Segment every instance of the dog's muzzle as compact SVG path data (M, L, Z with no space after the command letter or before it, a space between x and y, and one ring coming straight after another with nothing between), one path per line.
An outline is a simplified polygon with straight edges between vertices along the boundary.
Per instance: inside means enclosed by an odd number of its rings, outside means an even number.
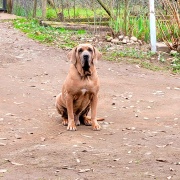
M90 67L90 56L86 54L83 55L82 65L83 71L84 69L84 74L87 76L91 76Z
M85 70L89 70L90 66L89 59L89 55L83 55L82 68Z

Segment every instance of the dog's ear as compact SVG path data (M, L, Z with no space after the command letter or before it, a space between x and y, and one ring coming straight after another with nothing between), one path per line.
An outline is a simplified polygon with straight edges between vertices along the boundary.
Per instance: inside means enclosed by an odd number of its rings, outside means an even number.
M97 48L93 47L94 51L94 55L93 62L96 63L98 59L99 60L102 56L102 55Z
M74 48L69 52L67 56L70 61L74 64L76 63L76 55L77 47Z

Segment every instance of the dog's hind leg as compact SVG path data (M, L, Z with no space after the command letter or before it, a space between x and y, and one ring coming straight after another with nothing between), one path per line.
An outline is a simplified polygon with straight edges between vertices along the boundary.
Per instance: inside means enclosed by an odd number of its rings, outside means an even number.
M87 126L91 126L92 124L91 122L91 118L88 118L87 115L90 110L90 104L88 104L88 105L81 113L80 118L79 118L81 123L86 125Z
M69 125L68 124L68 118L67 109L66 108L62 106L56 105L56 108L59 114L61 114L62 118L62 124L65 126Z

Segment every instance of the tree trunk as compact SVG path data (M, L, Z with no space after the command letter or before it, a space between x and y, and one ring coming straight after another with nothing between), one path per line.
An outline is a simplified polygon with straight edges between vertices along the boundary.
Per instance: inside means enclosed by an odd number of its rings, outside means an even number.
M53 0L47 0L47 3L53 8L55 8L55 5Z
M103 0L97 0L98 2L106 12L113 20L113 16L111 12L108 8L109 7L105 7L107 6L101 1Z
M12 0L7 0L7 12L11 14L12 12L13 4Z
M46 10L47 4L47 0L42 0L42 19L45 20L46 18Z
M128 15L129 5L129 1L127 0L125 0L125 4L124 17L125 28L124 29L125 35L127 35L127 27Z
M33 18L37 17L36 16L37 4L37 0L34 0L33 13Z

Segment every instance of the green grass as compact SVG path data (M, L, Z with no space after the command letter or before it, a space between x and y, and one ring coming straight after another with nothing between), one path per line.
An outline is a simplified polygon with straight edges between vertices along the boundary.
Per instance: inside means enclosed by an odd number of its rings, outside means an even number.
M172 71L176 73L178 73L178 71L175 72L173 66L171 66L170 64L161 60L158 61L157 58L159 56L155 53L149 52L151 51L145 52L134 48L128 47L130 48L125 48L122 50L109 51L105 48L103 49L102 47L101 51L103 52L104 59L110 61L127 63L131 64L135 64L139 66L140 67L154 71ZM178 67L176 66L174 66L174 67Z
M36 40L43 43L54 44L60 46L58 47L70 48L74 47L76 44L77 43L71 40L72 35L76 34L78 36L76 37L84 35L86 33L84 30L72 31L61 28L56 28L40 26L38 21L34 19L18 19L13 21L14 27L21 30L22 32L26 33L29 38Z
M172 64L173 72L178 73L180 73L180 53L178 53L174 55L174 60L173 58Z
M122 7L119 14L118 15L114 9L114 15L116 14L115 18L114 20L110 19L109 25L113 30L115 33L119 33L119 32L125 35L132 36L136 36L137 38L142 40L148 43L150 38L150 26L149 17L142 14L141 14L137 16L130 16L130 12L128 10L127 15L127 24L125 28L124 15L124 11L126 10ZM102 8L98 8L94 10L89 8L76 7L74 12L74 8L66 8L63 10L64 18L70 19L77 18L93 18L95 15L101 17L107 17L106 13ZM171 42L172 34L169 33L166 24L163 22L159 22L159 20L157 24L156 22L157 30L157 40L162 42L163 38L162 30L166 35L169 41ZM21 6L15 3L13 8L16 15L25 17L32 18L32 9L26 10ZM58 9L54 9L50 7L47 7L47 13L46 18L50 20L57 19L58 19L57 14L57 13L61 11ZM179 35L179 29L177 25L171 25L171 29L174 35L174 37L178 37ZM36 13L38 18L41 18L43 12L39 9L37 9L37 13Z
M133 48L125 48L124 50L118 51L118 50L111 52L111 56L110 59L117 59L118 62L118 59L121 59L121 57L127 57L141 59L149 59L155 54L153 53L149 51L150 52L146 52Z
M68 9L70 10L66 9L64 11L64 17L68 18L68 17L72 18L76 17L77 18L85 18L83 17L87 18L91 18L89 17L93 18L95 14L97 15L106 16L106 14L104 10L102 9L96 9L95 12L91 9L82 8L78 7L79 8L75 8L75 13L73 8Z
M95 8L95 12L91 9L82 8L78 7L76 7L74 12L74 8L67 8L63 10L64 18L93 18L96 13L96 16L107 16L105 12L102 8L96 9ZM21 6L20 5L15 3L13 9L15 14L19 16L27 17L28 18L32 18L33 11L32 10L32 9L25 10L25 8ZM55 9L48 6L47 9L46 14L46 18L49 19L57 19L57 13L60 12L58 9ZM42 11L41 9L37 9L36 15L38 16L36 17L41 17L42 15Z
M40 26L38 21L34 19L18 19L13 21L14 27L24 32L28 37L40 42L52 45L55 45L59 47L67 49L72 48L81 42L79 38L90 36L84 30L72 31L61 28L56 28ZM103 54L104 59L110 61L119 62L123 62L133 64L137 64L141 67L155 71L166 70L171 70L175 73L180 73L180 56L179 54L175 54L173 58L173 61L168 64L167 63L166 59L162 54L160 57L158 62L157 59L157 54L156 54L149 52L151 51L145 52L141 50L129 47L124 48L123 50L119 50L117 49L113 51L108 51L109 45L108 47L108 43L106 46L102 46L100 50Z

